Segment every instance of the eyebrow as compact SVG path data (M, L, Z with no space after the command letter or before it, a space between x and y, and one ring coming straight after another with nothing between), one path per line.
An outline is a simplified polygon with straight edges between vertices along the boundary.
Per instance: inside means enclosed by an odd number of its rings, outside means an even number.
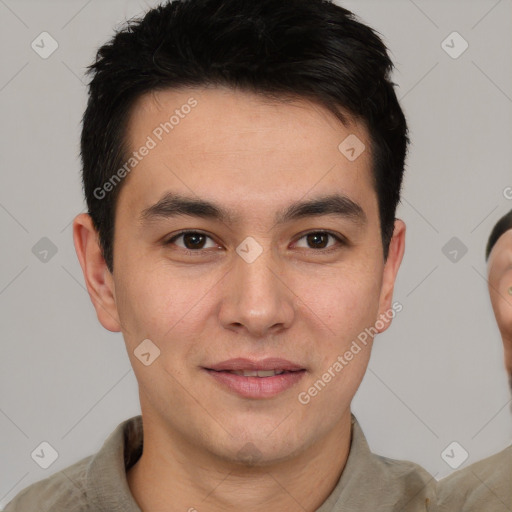
M238 217L231 211L212 202L192 197L185 196L168 192L158 202L143 210L140 216L140 221L146 223L178 216L189 216L215 220L227 223L234 223ZM366 214L361 206L343 194L333 194L304 201L297 201L275 215L275 224L282 224L303 218L330 215L347 219L362 226L367 222Z

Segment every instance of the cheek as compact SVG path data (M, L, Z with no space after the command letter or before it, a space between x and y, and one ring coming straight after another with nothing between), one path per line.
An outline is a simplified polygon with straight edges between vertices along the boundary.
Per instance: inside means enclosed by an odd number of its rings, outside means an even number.
M297 294L303 301L330 329L336 333L344 332L348 333L360 327L366 327L368 322L374 323L378 310L380 289L379 284L379 277L374 269L369 271L359 267L351 266L345 268L331 269L322 276L310 277L298 282L296 286Z
M512 284L512 268L502 275L499 281L490 291L492 304L500 331L506 334L508 338L512 338L512 296L511 292Z
M208 291L214 284L209 278L195 279L190 276L184 276L177 272L172 272L171 268L161 264L156 267L140 262L136 267L129 269L123 269L122 279L116 282L116 297L119 315L122 323L134 343L139 337L154 339L157 344L165 346L168 339L181 338L181 333L191 332L195 323L200 322L198 315L205 316L205 311L208 307Z
M329 273L324 279L310 279L304 280L296 285L297 294L302 300L298 302L299 314L309 325L308 330L315 341L317 364L315 371L322 373L332 366L339 356L353 349L358 355L348 354L350 361L331 387L333 393L339 393L341 388L356 388L364 373L369 357L372 338L367 333L374 325L377 319L379 304L379 294L378 277L375 271L369 272L360 269L352 268ZM357 341L362 335L367 345Z

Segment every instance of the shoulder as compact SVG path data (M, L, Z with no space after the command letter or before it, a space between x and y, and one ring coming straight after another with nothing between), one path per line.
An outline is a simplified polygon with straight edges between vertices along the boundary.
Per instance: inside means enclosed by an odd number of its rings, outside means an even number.
M465 512L486 510L486 512L506 512L512 509L512 445L505 450L471 465L450 475L438 483L438 493L441 510L448 512L456 507L456 509Z
M405 460L396 460L371 452L360 426L353 417L351 452L346 467L346 477L342 473L342 478L345 488L343 492L348 498L349 510L368 510L391 511L401 510L408 512L434 512L437 502L435 478L419 465L413 462Z
M24 489L9 502L3 512L39 512L42 510L56 512L84 512L88 510L85 488L85 478L87 467L93 456L89 456L65 468L47 478L34 483Z
M392 459L378 455L372 454L373 458L381 476L381 486L384 490L386 487L394 489L396 495L402 503L404 510L418 511L434 510L435 504L437 500L437 482L435 478L421 466L413 462L405 460L398 460Z
M398 460L392 459L382 456L376 454L372 454L376 465L383 469L383 473L387 474L391 480L398 482L401 486L419 485L435 487L435 481L434 477L419 465L413 462L405 460Z

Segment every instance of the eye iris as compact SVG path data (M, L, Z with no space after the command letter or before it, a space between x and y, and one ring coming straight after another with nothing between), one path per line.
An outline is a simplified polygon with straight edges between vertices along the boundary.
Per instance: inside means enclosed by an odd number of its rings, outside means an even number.
M184 245L189 249L199 249L203 247L206 238L204 235L197 233L187 233L183 235Z
M309 245L314 247L317 248L325 248L327 245L328 241L328 237L329 235L325 233L314 233L307 235L307 240Z

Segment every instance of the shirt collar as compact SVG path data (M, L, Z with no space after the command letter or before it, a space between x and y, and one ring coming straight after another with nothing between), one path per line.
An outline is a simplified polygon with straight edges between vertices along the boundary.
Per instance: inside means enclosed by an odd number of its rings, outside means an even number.
M352 431L350 452L342 474L332 493L316 512L358 512L362 510L378 510L382 512L406 511L415 512L436 510L436 480L421 467L411 462L389 459L372 453L361 428L355 417L352 414Z
M350 452L342 474L335 488L317 512L333 512L341 510L345 512L358 512L362 510L379 510L379 512L392 512L396 510L425 511L429 510L427 502L435 503L435 479L413 463L391 460L371 453L368 444L356 418L352 416ZM103 512L141 512L131 493L127 482L126 473L141 455L143 443L143 424L140 415L122 422L107 439L99 452L91 458L86 471L86 494L97 509Z
M86 494L98 510L105 512L141 512L131 493L126 476L127 471L138 459L142 453L143 439L143 427L142 416L139 415L122 422L107 439L99 452L93 456L86 469Z

